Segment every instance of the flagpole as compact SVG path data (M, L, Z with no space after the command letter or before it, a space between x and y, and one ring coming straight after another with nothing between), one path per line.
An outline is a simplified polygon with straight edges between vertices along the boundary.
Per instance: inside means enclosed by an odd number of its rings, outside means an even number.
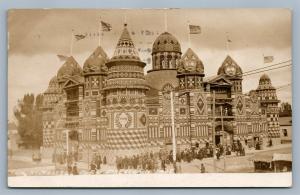
M168 28L167 23L167 14L165 10L164 15L164 23L165 27L165 31L166 33Z
M191 37L189 25L190 25L189 19L187 22L188 26L187 24L188 30L188 48L192 47L191 46Z
M126 26L127 22L127 17L126 12L125 10L124 17L124 23Z
M173 152L173 161L174 169L174 173L176 173L176 142L175 127L174 110L173 91L170 92L171 108L171 115L172 131L172 136Z
M229 39L228 32L226 32L226 47L228 55L229 53L229 49L230 51L229 46Z
M102 33L101 35L102 31L101 33L101 17L100 15L100 19L98 31L99 35L98 40L98 46L100 46L101 42Z
M70 50L70 56L72 56L73 52L73 42L74 36L74 32L73 31L75 30L72 29L71 37Z

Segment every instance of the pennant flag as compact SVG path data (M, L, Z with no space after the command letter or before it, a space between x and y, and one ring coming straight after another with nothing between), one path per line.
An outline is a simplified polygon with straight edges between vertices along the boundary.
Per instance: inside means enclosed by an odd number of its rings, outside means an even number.
M151 35L151 31L147 30L145 30L145 35L147 36Z
M107 23L103 21L101 21L102 31L106 31L107 32L112 30L112 28L111 24Z
M201 32L201 27L197 25L189 25L190 34L200 34Z
M273 62L274 58L273 56L264 56L264 63L269 63Z
M66 61L68 58L68 56L58 54L57 57L58 57L60 61Z
M76 36L75 34L75 39L78 41L85 38L86 36L87 35L78 34Z

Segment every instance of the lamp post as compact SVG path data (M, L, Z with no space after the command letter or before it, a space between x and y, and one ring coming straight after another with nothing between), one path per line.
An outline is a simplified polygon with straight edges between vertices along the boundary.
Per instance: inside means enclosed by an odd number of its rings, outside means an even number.
M212 141L213 147L212 145L213 149L213 164L214 172L216 171L215 158L215 152L216 154L215 147L215 92L213 89L213 111L212 116L213 114L212 121Z
M221 120L222 134L222 143L224 148L225 145L225 133L224 129L223 116L223 106L221 105L220 109L221 107ZM226 155L226 151L225 153L223 148L224 155L223 153L224 157L224 171L225 173L226 165L226 161L225 163Z
M170 92L171 108L171 116L172 132L172 137L173 153L173 159L174 173L178 172L177 171L176 164L176 142L175 127L175 123L174 108L173 91Z

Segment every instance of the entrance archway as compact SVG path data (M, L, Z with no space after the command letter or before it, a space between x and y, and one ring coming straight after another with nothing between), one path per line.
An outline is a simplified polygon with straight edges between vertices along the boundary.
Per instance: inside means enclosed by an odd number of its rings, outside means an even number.
M219 125L217 127L216 125L215 132L215 143L216 145L220 144L225 145L231 145L233 142L233 132L232 127L228 125L224 125L223 128L224 128L224 132L222 131L222 127L223 126Z

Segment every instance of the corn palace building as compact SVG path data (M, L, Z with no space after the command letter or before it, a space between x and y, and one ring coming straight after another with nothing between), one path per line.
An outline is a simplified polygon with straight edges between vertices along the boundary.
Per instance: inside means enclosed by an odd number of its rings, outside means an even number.
M108 56L103 48L97 47L81 67L72 56L68 57L55 76L50 80L48 89L44 93L43 120L43 148L55 150L57 152L79 150L85 155L89 153L99 153L108 157L108 161L112 160L117 156L128 156L149 151L156 151L171 144L172 140L171 109L170 91L174 92L174 106L176 141L179 150L196 144L204 147L205 143L226 144L231 144L239 139L243 145L251 147L257 140L265 146L271 138L274 144L278 143L280 139L278 116L278 100L276 94L276 90L272 85L270 78L265 74L261 76L257 88L244 95L242 91L243 70L237 62L229 56L225 58L223 63L218 67L216 76L205 78L204 70L205 66L197 54L190 48L183 52L179 42L172 34L165 32L158 36L153 44L152 53L152 69L145 74L143 68L147 65L140 60L139 56L126 24L119 39L112 57Z

